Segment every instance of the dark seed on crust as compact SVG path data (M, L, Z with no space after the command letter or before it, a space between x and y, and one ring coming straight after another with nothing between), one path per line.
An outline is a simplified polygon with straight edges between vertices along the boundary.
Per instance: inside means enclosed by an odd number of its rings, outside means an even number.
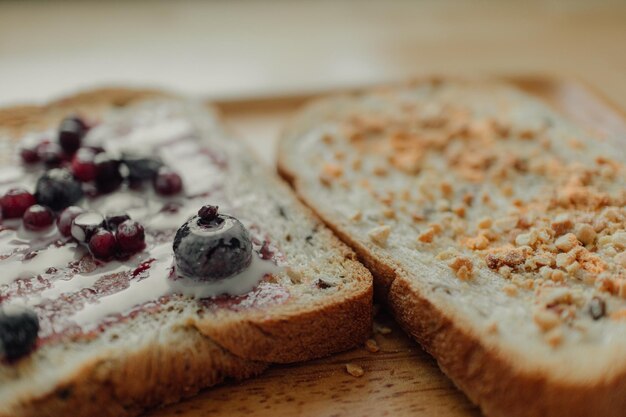
M598 320L606 315L606 304L604 300L598 297L593 297L589 304L589 313L594 320Z

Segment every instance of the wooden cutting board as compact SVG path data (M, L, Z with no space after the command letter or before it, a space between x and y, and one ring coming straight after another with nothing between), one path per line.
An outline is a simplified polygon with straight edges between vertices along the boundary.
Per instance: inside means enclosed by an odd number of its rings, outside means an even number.
M380 350L373 352L363 347L308 363L273 367L257 378L237 383L231 382L204 392L181 403L150 412L145 417L175 417L226 416L231 417L257 415L276 417L291 416L331 417L350 416L477 416L481 414L438 368L436 362L398 328L384 311L375 316L375 324L372 336ZM582 126L606 134L626 135L626 114L581 83L565 80L532 77L507 79L523 89L539 97ZM303 103L320 93L299 96L223 102L218 104L231 128L270 164L274 163L275 144L281 128L292 113ZM363 368L364 374L357 378L347 373L345 364L353 364Z

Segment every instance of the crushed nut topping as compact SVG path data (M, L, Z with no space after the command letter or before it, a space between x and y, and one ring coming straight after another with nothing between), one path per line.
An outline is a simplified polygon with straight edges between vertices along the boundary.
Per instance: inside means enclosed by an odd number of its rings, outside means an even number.
M368 232L368 235L373 242L380 246L385 246L389 237L391 230L390 226L384 225L383 226L379 226L372 229Z
M592 323L626 315L626 287L626 163L609 141L598 141L587 132L564 130L557 115L547 112L542 120L529 117L507 93L494 93L503 101L493 108L489 104L479 110L467 101L454 99L456 88L465 92L463 84L449 88L444 81L440 86L396 94L393 89L372 97L371 105L357 107L335 121L338 135L322 139L325 152L314 155L319 179L327 190L337 191L335 184L347 183L346 202L358 201L365 213L347 213L351 227L368 230L368 238L377 245L394 250L412 249L401 255L421 257L423 253L435 255L435 262L451 268L458 279L471 281L460 285L482 285L483 278L498 282L502 294L527 307L547 343L555 347L569 340L564 334L586 320ZM545 304L542 298L554 288L580 291L585 297L571 295ZM380 223L393 224L393 243L391 227Z

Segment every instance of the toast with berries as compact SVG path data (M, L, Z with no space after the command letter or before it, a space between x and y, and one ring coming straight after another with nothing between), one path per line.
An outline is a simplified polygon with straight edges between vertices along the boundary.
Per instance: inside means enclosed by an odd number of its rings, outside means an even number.
M375 290L387 303L401 325L435 357L443 371L489 416L626 416L626 184L626 146L623 138L603 136L581 129L533 97L504 82L489 80L427 80L403 86L320 99L305 107L286 128L279 146L278 169L300 196L357 254L374 275Z
M361 343L371 332L372 281L370 273L355 259L355 255L302 205L285 185L257 161L250 151L223 129L214 111L200 103L154 91L111 89L84 93L45 105L0 110L0 203L3 213L0 238L0 416L133 416L145 409L179 400L225 380L246 378L262 372L269 364L302 361L347 349Z

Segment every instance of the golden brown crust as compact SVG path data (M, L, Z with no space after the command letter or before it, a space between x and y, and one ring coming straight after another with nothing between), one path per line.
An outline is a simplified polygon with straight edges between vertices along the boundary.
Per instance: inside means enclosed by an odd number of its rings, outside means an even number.
M290 316L265 318L261 320L239 321L225 325L221 325L212 321L199 321L196 325L202 334L205 334L225 349L240 357L254 360L281 363L298 362L348 349L354 346L356 341L365 341L371 332L372 320L371 308L372 288L363 285L361 291L354 293L340 303L335 303L313 310ZM362 268L362 266L354 262L356 268Z
M230 378L241 379L258 374L273 362L279 363L301 361L319 357L350 348L364 341L370 333L372 322L371 311L372 293L370 273L354 259L353 252L335 240L334 249L342 252L346 258L344 264L358 282L349 296L332 303L325 303L320 307L294 312L287 312L282 316L269 318L263 317L218 324L200 320L190 324L178 338L175 346L152 344L147 348L129 355L118 352L118 356L97 359L81 368L75 375L45 396L26 400L16 405L7 416L109 416L134 416L151 407L174 402ZM151 90L132 90L117 88L85 92L41 106L23 106L0 110L0 128L16 134L55 122L72 112L88 112L93 115L112 106L123 106L135 101L169 94Z
M217 384L228 378L239 380L258 374L267 368L268 364L239 358L223 349L190 326L176 334L177 342L173 347L155 343L144 349L129 355L94 359L69 380L60 384L54 391L42 397L19 404L6 416L51 417L68 415L79 416L135 416L147 408L175 402L182 398L192 396L203 388Z

